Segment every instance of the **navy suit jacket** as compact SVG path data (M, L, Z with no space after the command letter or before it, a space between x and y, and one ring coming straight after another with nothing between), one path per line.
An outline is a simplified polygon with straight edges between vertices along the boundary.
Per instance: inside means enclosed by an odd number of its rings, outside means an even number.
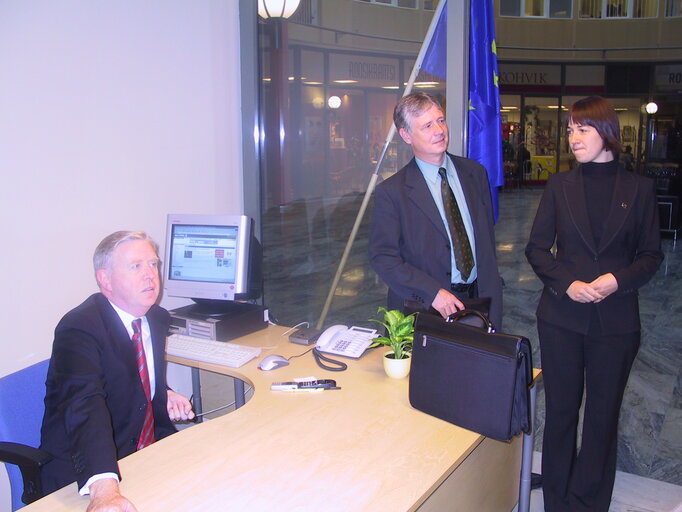
M595 244L589 220L581 167L550 176L541 200L526 249L527 259L544 285L537 311L538 318L557 326L584 334L588 332L592 310L597 312L603 334L621 334L640 330L638 288L648 282L655 273L664 257L660 249L660 226L653 180L625 171L621 166L617 173L609 214L599 247ZM589 282L605 273L612 273L618 282L618 290L604 300L596 304L574 302L565 292L574 280ZM551 252L556 240L556 256Z
M450 291L451 277L451 250L447 231L427 184L414 158L405 167L376 187L369 243L369 255L372 266L389 288L388 309L402 309L405 299L421 303L425 309L429 308L440 288ZM502 315L502 283L496 259L493 212L488 178L485 168L472 160L448 154L454 164L462 187L472 221L476 247L475 258L477 267L479 296L491 298L490 318L497 328L501 327Z
M92 475L108 472L119 474L117 460L134 452L142 429L146 407L146 399L137 368L135 349L126 329L115 310L102 294L98 293L91 296L80 305L65 315L56 328L46 384L45 410L41 432L41 448L53 455L54 459L43 467L41 474L45 494L75 481L81 488ZM176 432L167 412L165 341L170 319L168 312L158 306L153 306L146 315L150 327L154 353L155 387L153 406L156 440Z

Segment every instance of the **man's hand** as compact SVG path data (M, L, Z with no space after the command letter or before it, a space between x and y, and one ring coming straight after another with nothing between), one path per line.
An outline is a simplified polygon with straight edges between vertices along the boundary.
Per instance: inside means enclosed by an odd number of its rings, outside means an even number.
M186 397L169 389L167 392L168 397L167 404L167 410L171 421L185 421L193 419L195 416L190 402Z
M602 298L594 301L597 302L602 300L613 293L618 290L618 283L615 277L612 273L608 273L600 276L591 282L590 284L596 291L602 295Z
M120 494L118 482L110 477L97 481L90 485L90 502L86 512L137 512L137 510L131 502Z
M604 297L601 292L594 287L591 283L586 283L582 281L576 280L568 288L566 292L569 297L574 301L582 303L600 302Z
M438 292L431 305L435 309L445 318L457 312L457 311L465 309L464 305L454 294L444 289L440 289Z

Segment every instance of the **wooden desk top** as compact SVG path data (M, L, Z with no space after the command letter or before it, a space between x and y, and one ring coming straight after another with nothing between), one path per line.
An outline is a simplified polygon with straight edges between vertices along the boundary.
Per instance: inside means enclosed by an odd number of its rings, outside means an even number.
M309 347L289 343L282 327L271 327L235 341L264 348L262 356L238 369L234 369L168 357L172 361L240 378L255 388L254 397L235 412L188 428L119 461L122 476L121 491L142 512L178 510L324 511L383 510L392 512L416 509L483 439L484 437L410 408L408 397L408 379L396 380L386 377L382 365L383 348L373 350L358 360L344 359L350 366L345 372L330 372L318 368L311 353L292 360L289 366L266 372L257 369L257 364L265 355L276 353L287 357L305 352ZM29 512L86 510L89 498L79 497L73 484L23 509ZM335 379L341 390L312 393L270 392L270 383L308 376Z

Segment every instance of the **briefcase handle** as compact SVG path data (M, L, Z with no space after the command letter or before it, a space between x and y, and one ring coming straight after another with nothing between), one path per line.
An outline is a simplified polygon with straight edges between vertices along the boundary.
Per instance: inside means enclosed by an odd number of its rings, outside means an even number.
M486 331L489 333L495 332L494 324L483 314L477 310L469 309L464 309L450 315L446 318L446 322L460 322Z

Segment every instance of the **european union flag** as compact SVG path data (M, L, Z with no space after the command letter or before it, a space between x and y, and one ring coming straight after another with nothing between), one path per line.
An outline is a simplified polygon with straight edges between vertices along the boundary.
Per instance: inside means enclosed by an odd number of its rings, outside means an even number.
M498 81L498 71L495 38L493 0L470 0L469 73L469 104L467 156L484 165L487 170L491 191L495 222L498 218L499 210L497 188L504 184L502 149L500 104ZM445 3L426 51L421 68L425 71L446 80L447 18L447 3Z
M430 40L422 62L421 69L433 75L445 80L447 68L447 5L446 0L440 0L445 2L432 36L431 41Z
M469 73L468 157L484 165L488 173L493 203L495 222L498 218L499 210L497 188L504 184L502 145L502 133L498 79L498 71L495 36L493 0L471 0L470 6Z

